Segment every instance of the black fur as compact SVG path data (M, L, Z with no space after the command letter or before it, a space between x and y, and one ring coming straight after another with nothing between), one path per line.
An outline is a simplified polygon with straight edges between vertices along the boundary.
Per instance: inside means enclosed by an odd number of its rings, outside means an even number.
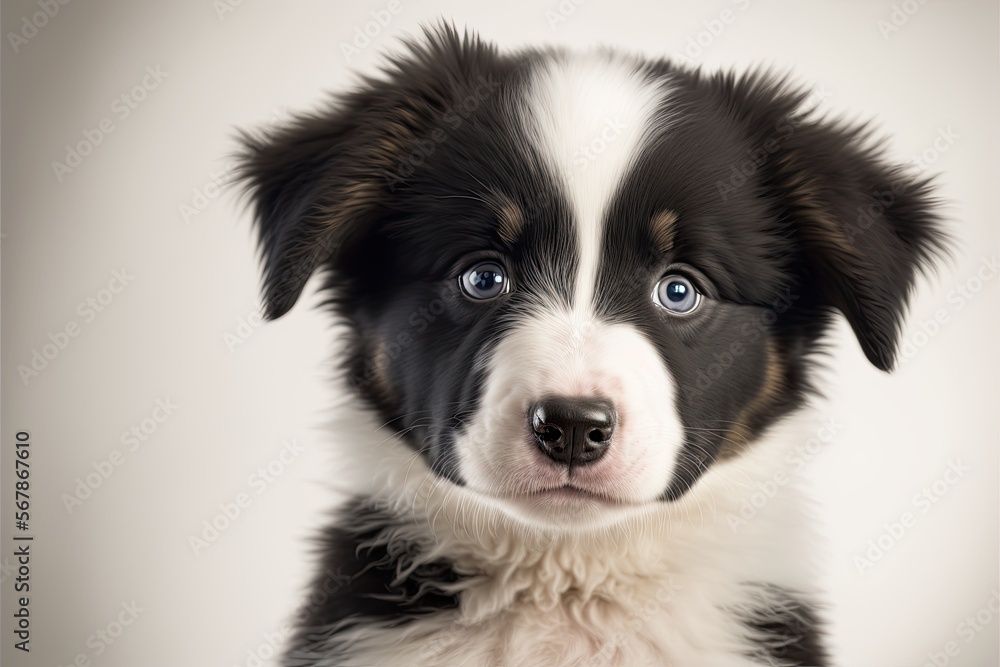
M785 667L827 667L829 660L820 631L821 623L814 608L791 592L777 586L758 584L762 606L745 612L741 615L754 640L760 644L760 649L749 656L763 661L772 660Z
M409 545L397 539L391 541L392 549L377 539L380 534L399 525L400 519L369 499L356 498L341 509L338 521L320 537L319 546L321 575L315 578L310 588L314 593L300 611L296 633L290 640L285 660L288 667L312 665L330 647L320 648L325 641L357 623L380 621L392 626L408 623L424 615L458 607L457 597L441 587L458 581L459 576L447 562L423 563L410 571L411 556L418 545Z

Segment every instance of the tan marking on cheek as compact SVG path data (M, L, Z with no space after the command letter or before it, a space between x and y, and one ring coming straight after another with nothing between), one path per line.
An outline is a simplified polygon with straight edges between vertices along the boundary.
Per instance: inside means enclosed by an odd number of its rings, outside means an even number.
M774 406L780 397L785 387L784 380L784 365L773 342L769 340L767 344L767 358L764 378L759 391L740 411L725 435L716 460L723 461L731 459L742 453L751 446L756 436L751 423L760 413Z
M391 403L397 398L397 394L392 384L389 372L389 367L392 359L389 347L385 339L378 337L364 365L359 386L368 388L371 394Z
M384 394L388 394L392 393L392 388L388 370L390 361L388 347L385 341L380 341L378 347L377 360L374 377L376 385Z
M660 253L666 253L673 249L675 233L675 225L678 218L677 214L671 211L663 211L654 216L651 222L651 236L654 248Z

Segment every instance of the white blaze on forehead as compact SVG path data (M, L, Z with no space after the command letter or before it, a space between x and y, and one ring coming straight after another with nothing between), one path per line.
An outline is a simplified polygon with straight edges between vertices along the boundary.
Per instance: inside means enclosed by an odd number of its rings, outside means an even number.
M606 53L593 53L585 55L558 56L540 66L529 85L525 121L528 133L564 189L579 239L579 269L572 303L579 314L589 313L596 283L603 219L610 202L656 125L656 112L666 94L663 82L653 81L639 71L635 61Z

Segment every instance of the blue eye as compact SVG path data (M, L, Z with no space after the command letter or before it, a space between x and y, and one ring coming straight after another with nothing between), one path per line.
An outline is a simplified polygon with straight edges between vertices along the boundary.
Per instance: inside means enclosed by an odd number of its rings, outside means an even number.
M498 263L491 261L485 261L477 264L465 271L460 278L460 284L463 291L470 299L483 301L493 299L509 291L509 283L504 269Z
M688 278L678 275L667 275L657 284L652 295L654 302L676 315L683 315L694 311L701 303L701 295Z

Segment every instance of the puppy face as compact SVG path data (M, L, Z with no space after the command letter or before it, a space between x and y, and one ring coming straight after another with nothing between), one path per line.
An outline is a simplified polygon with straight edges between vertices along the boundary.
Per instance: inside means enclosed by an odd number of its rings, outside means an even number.
M834 310L847 316L867 357L883 370L891 367L901 312L916 271L940 244L926 185L881 162L861 131L816 120L798 110L804 95L765 75L708 75L609 53L582 55L540 51L501 56L493 48L444 27L334 107L267 137L246 136L244 175L254 199L265 264L265 291L272 318L291 308L312 272L326 268L333 307L351 326L347 380L447 481L467 487L519 520L557 526L602 523L635 506L671 501L686 493L713 461L738 456L779 419L800 404L809 388L806 364Z

